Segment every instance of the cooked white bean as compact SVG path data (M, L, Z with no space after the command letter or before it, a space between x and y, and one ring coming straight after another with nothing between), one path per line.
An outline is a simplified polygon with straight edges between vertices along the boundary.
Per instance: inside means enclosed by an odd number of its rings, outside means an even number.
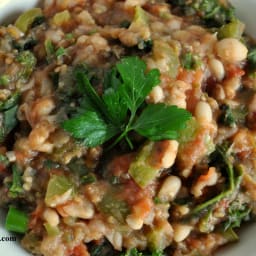
M181 187L181 181L179 177L175 176L172 175L172 176L167 177L164 181L158 193L158 197L163 201L171 201L175 198Z
M239 76L235 76L230 79L226 80L224 84L223 85L225 92L226 97L229 99L233 99L236 95L237 90L240 88L241 84L241 78Z
M194 185L193 185L191 189L191 193L196 197L200 197L203 193L203 189L207 186L211 186L215 185L218 179L218 174L215 167L210 167L207 173L203 175L200 176Z
M225 38L220 41L218 41L216 45L216 49L217 55L223 60L232 63L239 62L245 60L247 56L248 50L245 45L238 40L239 39L231 38Z
M209 63L209 67L211 72L218 81L220 81L224 78L225 74L225 70L223 65L221 61L217 59L213 58L215 59L210 59Z
M162 101L163 101L164 97L164 93L162 88L160 87L162 86L155 86L150 93L148 99L149 97L149 101L154 103L158 103Z
M53 207L57 207L55 206L60 205L66 203L70 198L72 194L73 190L71 189L70 189L65 192L65 193L61 195L57 195L53 196L53 197L50 202L47 203L48 206Z
M14 151L8 151L7 153L6 151L6 156L10 162L15 162L16 160L16 156Z
M143 220L142 218L138 218L135 214L131 214L126 217L126 222L130 228L132 228L134 230L140 230L142 228L143 224Z
M94 208L91 202L89 202L86 198L82 198L77 196L75 199L68 203L63 206L61 206L58 210L61 215L65 217L66 216L70 216L78 218L87 219L89 219L93 217L94 213Z
M193 228L189 225L182 224L176 223L171 226L173 226L174 236L174 241L176 242L180 242L186 239L190 233L192 229Z
M207 102L199 101L196 106L195 111L195 116L197 120L201 123L210 123L212 120L212 110L210 106Z
M46 208L43 214L43 217L47 223L48 223L53 227L57 226L59 223L59 216L56 211L50 208Z
M161 168L170 168L173 164L176 158L178 149L178 142L175 140L165 140L155 143L154 148L155 152L153 157L155 157L155 161L158 163L160 169Z

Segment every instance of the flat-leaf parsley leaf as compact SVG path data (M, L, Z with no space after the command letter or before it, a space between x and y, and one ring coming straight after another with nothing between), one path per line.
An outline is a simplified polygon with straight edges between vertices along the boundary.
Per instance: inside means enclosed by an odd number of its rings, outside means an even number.
M61 126L75 138L81 140L87 147L93 147L101 144L117 136L112 146L119 142L124 137L132 149L133 145L128 136L128 133L133 130L151 140L173 139L177 139L179 131L185 127L186 121L190 119L191 114L184 109L181 109L176 106L170 106L163 104L150 104L141 110L141 107L152 88L160 83L160 71L155 68L146 73L146 64L136 56L124 58L112 68L104 80L104 86L105 90L101 97L95 90L86 74L82 71L76 72L76 78L79 88L83 90L85 96L85 100L90 104L83 104L79 109L79 113L74 117L63 122Z

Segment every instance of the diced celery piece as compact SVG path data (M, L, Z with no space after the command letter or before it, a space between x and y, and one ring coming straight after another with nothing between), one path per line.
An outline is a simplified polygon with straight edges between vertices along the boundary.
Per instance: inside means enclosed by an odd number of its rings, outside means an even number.
M69 21L71 18L70 12L68 10L64 10L64 11L56 13L53 18L52 21L53 24L57 26L60 26L65 23Z
M238 236L232 228L227 229L225 232L224 230L222 234L225 239L227 239L228 242L234 242L239 240L239 237Z
M45 223L44 226L46 230L48 235L51 236L55 236L59 234L60 232L59 228L56 226L52 226L48 223Z
M135 23L143 25L147 25L148 23L148 19L147 14L140 6L136 6L135 9L135 13L133 21L133 23Z
M61 201L64 201L66 199L62 196L70 197L72 196L73 190L73 183L65 176L56 175L52 175L48 183L45 199L46 204L49 206L54 206L59 203L64 203Z
M185 144L192 140L195 136L198 130L199 126L199 125L195 118L193 116L191 119L187 121L186 126L186 128L182 129L179 133L179 135L178 140L181 145Z
M6 219L6 221L5 226L7 230L19 233L24 233L27 231L28 227L29 218L27 214L24 212L12 206L9 209Z
M151 251L159 250L161 251L167 247L170 243L171 242L170 237L172 236L172 232L173 232L171 228L168 230L168 229L164 223L163 224L162 226L160 223L160 225L151 229L147 234L147 239L148 245Z
M175 78L177 75L179 70L180 64L179 55L176 49L167 43L161 40L154 40L153 43L153 56L156 61L161 59L165 59L167 66L168 69L167 72L170 76L171 78Z
M153 149L154 143L155 142L149 142L141 149L136 158L131 164L128 171L131 176L139 186L144 187L148 185L155 179L159 172L159 169L155 167L150 164L150 157Z
M232 37L233 38L241 39L241 37L243 33L245 28L245 24L240 21L237 19L229 23L224 25L219 29L218 34L218 39L228 38Z
M15 26L21 30L22 32L26 33L29 28L37 16L42 16L42 12L41 8L33 8L23 13L19 16L15 22Z
M102 201L98 205L101 212L102 212L105 214L112 216L121 223L123 223L125 220L126 216L130 213L130 209L126 201L123 200L116 195L118 195L118 191L110 191L103 197Z

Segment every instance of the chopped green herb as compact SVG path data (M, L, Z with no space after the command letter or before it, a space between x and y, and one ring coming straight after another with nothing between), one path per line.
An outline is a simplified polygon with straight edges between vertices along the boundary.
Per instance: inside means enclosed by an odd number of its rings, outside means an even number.
M224 173L222 174L227 176L227 188L222 192L216 196L198 205L192 210L192 214L197 214L211 206L219 202L223 199L231 195L235 190L238 185L241 181L242 170L241 167L234 168L232 162L231 158L232 159L231 155L229 151L229 147L224 143L223 145L217 145L215 151L211 154L210 159L211 157L211 166L218 166L218 168Z
M91 84L87 76L78 70L76 77L80 88L84 88L84 92L89 100L87 102L87 109L84 109L84 113L63 122L62 127L67 131L71 133L74 138L82 140L88 147L96 146L105 142L119 134L119 135L112 145L117 143L124 138L132 148L132 143L127 135L132 129L151 140L172 139L177 138L178 131L185 127L185 122L191 118L190 113L183 109L180 109L174 106L167 106L163 104L149 105L142 111L140 116L138 116L138 111L145 99L152 89L155 86L160 82L159 77L159 71L155 69L145 74L146 64L137 57L128 57L121 60L109 74L104 84L106 89L101 98L97 93ZM107 80L110 84L106 85Z
M9 231L20 233L24 233L27 231L28 227L28 223L29 219L28 215L24 212L12 206L11 206L8 211L5 224L5 228Z
M1 154L0 155L0 164L6 166L9 164L9 161L7 157Z
M243 106L239 106L235 108L232 108L228 105L225 104L220 107L221 111L221 114L219 118L219 121L223 124L227 126L234 127L237 125L242 124L244 124L248 111Z
M202 23L208 27L219 27L233 20L235 16L234 12L234 8L230 5L225 5L218 0L194 0L190 1L186 0L173 0L170 4L176 7L179 7L181 14L188 16L193 15L197 15L202 22Z
M160 250L154 250L151 252L141 252L136 249L137 248L133 248L128 250L124 253L120 253L122 254L119 256L164 256L165 254Z
M57 49L55 55L56 53L56 57L59 58L67 54L66 51L66 49L62 47L61 47Z
M238 200L235 200L229 205L228 210L228 218L226 222L224 224L224 231L228 230L229 228L233 228L240 227L242 221L247 221L250 219L250 215L251 209L247 204L243 203Z
M12 197L17 197L19 194L23 192L22 181L21 172L17 165L16 164L12 166L12 183L10 188L9 189L9 195Z
M129 27L131 23L129 20L124 20L120 23L120 27L123 28L129 28Z
M0 122L0 142L4 140L8 134L12 131L17 124L17 119L16 115L18 108L18 106L16 105L4 111L2 115L2 119Z
M88 174L83 176L82 175L81 180L82 184L87 184L94 183L97 179L95 175L91 173Z
M256 48L253 48L249 49L249 51L247 57L248 62L248 66L250 70L255 71L256 67Z
M153 41L151 40L140 40L137 46L139 50L144 50L146 52L150 52L152 49L153 45Z
M31 28L33 28L42 24L46 21L46 17L42 15L40 16L36 16L31 25Z
M201 64L201 63L198 57L194 55L190 52L186 53L181 56L181 64L185 69L190 70L194 70L198 68Z
M20 75L22 79L27 80L33 71L36 65L37 61L36 57L34 55L31 51L25 50L27 51L23 51L19 52L16 58L17 61L23 66L23 70L21 71Z

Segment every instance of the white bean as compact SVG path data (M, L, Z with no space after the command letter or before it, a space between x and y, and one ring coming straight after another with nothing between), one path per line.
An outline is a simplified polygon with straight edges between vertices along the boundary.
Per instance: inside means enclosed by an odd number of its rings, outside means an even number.
M160 168L169 168L173 165L177 155L179 143L175 140L163 140L165 141L160 141L156 143L154 148L156 152L157 156L157 160L160 166Z
M192 229L193 228L189 225L175 223L175 224L171 225L173 226L174 236L174 241L176 242L180 242L186 239L190 233Z
M212 120L212 110L210 106L207 102L199 101L196 106L195 111L195 116L198 121L198 122L203 123L210 123Z
M59 217L56 211L50 208L46 208L43 214L43 217L47 223L49 223L52 227L56 227L59 223Z
M70 216L78 218L87 219L89 219L93 217L94 213L94 208L92 204L85 198L81 198L77 196L75 199L61 207L62 209L59 211L62 216Z
M248 50L245 45L238 40L239 39L231 38L226 38L219 41L217 42L216 47L216 51L218 56L223 60L228 62L233 63L239 62L245 60L247 56Z
M172 175L172 176L167 177L164 181L158 193L158 198L159 196L160 200L168 202L173 200L175 198L181 187L181 181L179 177L175 176Z
M241 84L241 78L238 76L234 76L236 77L232 77L232 78L227 80L223 85L225 92L226 97L229 99L233 99L236 95L237 90L240 88Z
M134 230L140 230L142 228L143 224L143 220L142 218L138 218L135 214L131 214L126 217L126 222L130 228L132 228Z
M149 101L154 103L158 103L162 101L163 101L164 97L164 93L162 88L160 87L162 86L155 86L152 90L149 95Z
M211 59L209 62L209 67L211 72L215 78L219 81L220 81L224 78L225 74L225 70L223 65L222 62L217 59Z

